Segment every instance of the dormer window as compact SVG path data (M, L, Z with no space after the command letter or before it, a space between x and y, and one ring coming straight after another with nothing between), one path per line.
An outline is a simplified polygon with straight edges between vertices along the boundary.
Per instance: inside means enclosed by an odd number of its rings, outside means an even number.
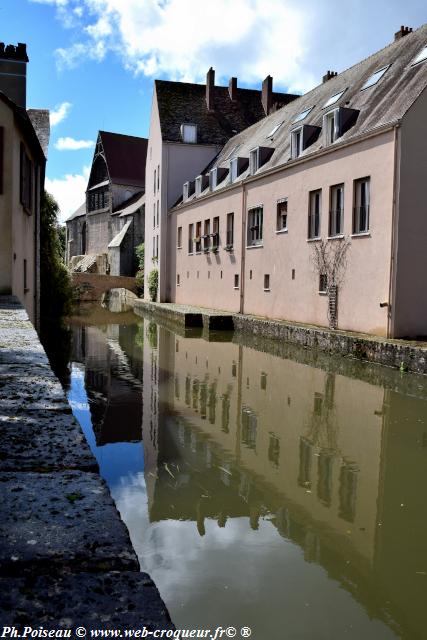
M265 164L271 157L274 151L274 149L270 147L258 147L250 151L249 166L249 174L253 175L257 172L259 168Z
M209 176L209 187L212 192L216 187L217 185L217 169L216 167L210 171Z
M326 108L331 106L337 102L342 96L345 93L346 89L344 89L338 93L331 96L323 106L322 108Z
M312 125L303 125L291 131L291 158L294 159L298 158L305 149L315 142L320 133L320 128Z
M371 75L361 88L361 92L362 91L371 87L378 83L379 81L390 67L390 65L388 65L378 70Z
M197 125L189 123L183 123L181 126L181 137L183 142L193 144L197 143Z
M427 46L425 46L419 53L416 57L411 64L411 66L418 64L427 60Z
M230 177L229 179L230 183L235 182L240 175L247 169L249 162L248 158L241 157L237 157L230 160Z
M196 178L195 183L195 192L196 196L200 196L201 194L205 189L208 185L209 181L209 177L205 175L200 175Z
M190 197L190 196L194 194L195 188L195 181L189 181L183 184L183 202L187 201Z
M358 110L342 107L338 107L326 113L323 117L323 121L324 141L325 145L329 145L333 143L354 125L357 119L359 112Z

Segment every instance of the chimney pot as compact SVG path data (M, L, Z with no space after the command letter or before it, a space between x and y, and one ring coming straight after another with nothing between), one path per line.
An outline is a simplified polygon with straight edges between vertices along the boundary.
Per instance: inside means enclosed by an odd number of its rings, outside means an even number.
M324 83L333 78L337 76L337 72L335 71L328 70L324 76L323 77L323 83Z
M395 41L399 40L413 31L413 29L409 27L401 25L400 30L395 33L394 38Z
M206 99L207 109L210 111L214 109L214 102L213 97L215 82L215 71L211 66L207 73L206 80Z
M267 115L271 112L273 93L272 89L273 87L273 79L269 74L264 80L262 86L262 104L265 114Z
M233 102L237 100L237 78L233 77L231 77L229 83L229 92L230 98Z

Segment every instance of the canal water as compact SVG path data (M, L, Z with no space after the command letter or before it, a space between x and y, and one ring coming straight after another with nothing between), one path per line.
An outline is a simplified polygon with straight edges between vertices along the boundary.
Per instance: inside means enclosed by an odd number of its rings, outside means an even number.
M234 338L231 334L205 335L198 331L185 336L126 311L112 313L98 306L71 320L72 338L71 378L67 392L74 414L81 424L131 538L142 568L153 577L177 628L251 627L254 640L311 639L419 639L427 637L427 382L425 378L351 360L333 358L294 347Z

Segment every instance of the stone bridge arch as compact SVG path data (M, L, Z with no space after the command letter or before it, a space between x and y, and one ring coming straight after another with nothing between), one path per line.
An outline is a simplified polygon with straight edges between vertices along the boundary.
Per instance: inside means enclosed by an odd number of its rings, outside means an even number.
M74 272L72 275L72 281L77 299L81 302L101 301L103 294L112 289L122 288L137 294L137 287L134 277L122 276L112 276L103 274Z

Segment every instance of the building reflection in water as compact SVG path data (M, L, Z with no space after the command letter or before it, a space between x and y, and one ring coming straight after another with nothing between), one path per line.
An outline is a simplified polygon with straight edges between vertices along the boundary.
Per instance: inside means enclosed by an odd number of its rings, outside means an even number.
M284 539L302 548L305 562L318 564L372 616L382 621L399 637L423 638L427 629L425 606L427 571L427 515L425 509L427 486L426 384L422 381L411 396L399 390L398 373L378 371L375 385L359 376L336 373L334 364L313 367L302 361L282 358L231 342L211 342L200 337L183 338L146 320L127 327L87 328L75 331L75 350L86 363L86 384L97 442L132 441L143 438L148 517L151 524L175 521L192 523L199 537L206 539L208 522L216 522L217 529L226 532L232 523L246 519L248 530L261 533L260 526L268 521ZM394 637L376 629L371 637ZM125 406L126 421L119 417Z

